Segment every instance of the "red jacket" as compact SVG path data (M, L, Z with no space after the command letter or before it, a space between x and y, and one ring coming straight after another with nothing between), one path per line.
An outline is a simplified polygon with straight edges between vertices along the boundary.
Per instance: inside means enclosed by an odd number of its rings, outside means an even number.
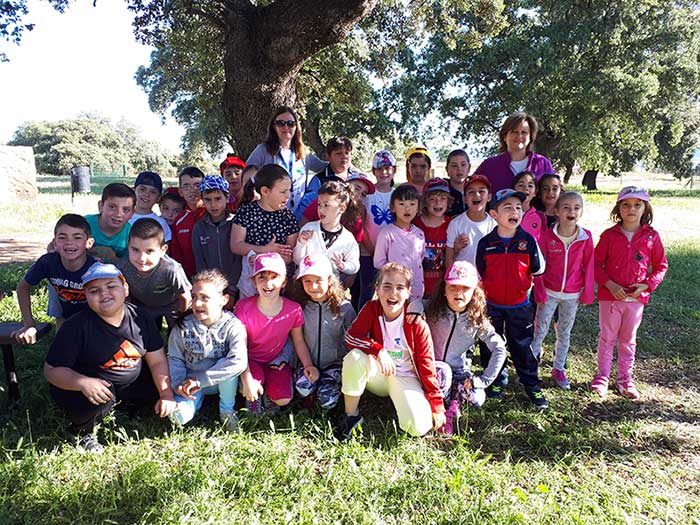
M595 297L594 260L593 254L594 250L591 232L581 227L578 228L578 236L567 248L561 239L556 235L558 224L551 229L545 231L539 241L542 253L546 261L546 269L543 275L535 278L535 299L538 304L548 301L545 288L556 292L573 293L580 293L579 303L584 304L592 304Z
M172 237L170 247L170 256L181 264L187 276L192 277L196 272L196 265L191 241L194 224L205 214L206 210L203 206L193 211L186 209L179 215L176 218L172 226Z
M648 303L650 294L655 290L662 281L668 269L668 262L666 258L664 248L659 235L651 226L643 225L634 235L629 242L620 225L615 225L602 233L594 252L595 268L595 279L598 285L598 301L615 301L614 297L605 286L606 281L610 280L626 288L638 283L646 284L650 287L639 295L638 300L644 304Z
M444 412L444 402L437 378L432 340L428 325L424 320L420 319L415 323L409 323L404 319L403 328L416 370L433 413L439 413ZM350 349L358 349L372 356L376 357L383 348L383 335L379 319L383 312L381 304L378 300L373 300L365 304L348 330L345 337L346 346ZM405 314L407 305L403 308Z

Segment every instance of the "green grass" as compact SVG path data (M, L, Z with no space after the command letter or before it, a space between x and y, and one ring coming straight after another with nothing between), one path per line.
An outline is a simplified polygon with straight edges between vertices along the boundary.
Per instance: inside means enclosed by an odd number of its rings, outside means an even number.
M376 523L631 524L700 523L700 303L700 237L667 244L670 267L666 280L652 297L639 332L636 371L643 399L636 404L612 394L603 402L588 393L588 384L594 372L597 334L597 306L582 308L575 326L569 368L573 388L569 393L554 389L549 378L553 340L546 340L542 373L551 407L545 414L532 410L521 390L512 385L502 403L488 402L481 410L469 410L461 420L459 437L412 439L397 432L390 402L367 396L362 405L367 418L360 439L340 445L331 438L328 416L297 411L255 421L245 420L242 435L226 434L217 421L215 404L206 404L200 417L185 429L175 430L146 411L132 418L118 412L104 424L100 435L108 447L101 457L78 454L62 420L52 407L41 368L49 340L16 350L22 397L19 406L0 415L0 523L295 523ZM28 264L0 265L0 290L10 291ZM0 321L17 320L19 314L12 296L0 300ZM32 297L37 317L45 321L46 292L38 287Z

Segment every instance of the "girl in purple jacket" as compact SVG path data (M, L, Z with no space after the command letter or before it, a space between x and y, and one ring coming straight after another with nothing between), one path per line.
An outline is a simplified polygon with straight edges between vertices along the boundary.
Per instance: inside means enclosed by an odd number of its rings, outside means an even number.
M644 305L648 303L650 295L662 281L668 269L668 264L659 234L650 226L653 218L649 195L643 187L627 186L619 192L617 202L611 213L611 219L618 224L602 233L594 254L595 276L598 287L600 333L598 347L598 371L591 385L591 389L603 398L607 394L614 347L617 342L618 350L617 389L622 396L632 399L640 397L632 376L636 347L636 333L641 323Z

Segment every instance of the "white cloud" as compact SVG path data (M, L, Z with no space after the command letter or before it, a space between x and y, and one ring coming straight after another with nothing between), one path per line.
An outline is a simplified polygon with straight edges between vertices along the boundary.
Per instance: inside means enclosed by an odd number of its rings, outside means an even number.
M133 15L126 9L126 2L116 1L98 2L94 8L91 1L73 2L65 13L60 14L44 2L30 0L27 20L35 24L34 30L25 34L19 47L7 44L9 63L0 63L0 142L8 141L18 125L28 120L55 120L74 117L81 112L96 112L111 118L115 122L124 118L136 125L145 137L157 141L173 152L178 151L183 130L169 115L164 126L160 117L148 108L147 94L135 83L134 75L138 67L148 63L152 48L136 43L131 24Z

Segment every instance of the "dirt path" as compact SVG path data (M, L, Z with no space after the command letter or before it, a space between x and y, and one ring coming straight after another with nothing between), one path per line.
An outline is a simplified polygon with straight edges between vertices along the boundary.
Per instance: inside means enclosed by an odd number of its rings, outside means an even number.
M10 238L0 238L0 264L36 261L42 254L46 253L46 242L27 240L12 237Z

